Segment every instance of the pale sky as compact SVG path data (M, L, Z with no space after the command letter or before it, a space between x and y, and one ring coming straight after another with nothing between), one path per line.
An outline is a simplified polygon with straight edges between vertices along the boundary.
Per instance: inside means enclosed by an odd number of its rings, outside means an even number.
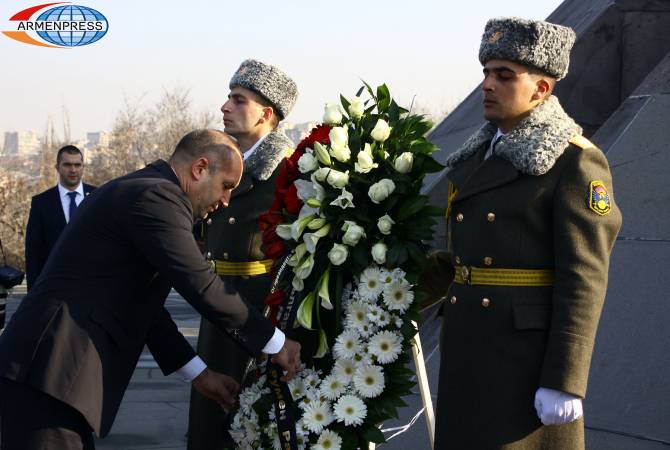
M363 78L374 86L385 81L399 103L408 106L412 99L423 108L436 112L455 105L481 81L481 68L476 55L487 18L499 16L517 16L544 20L562 0L487 0L329 1L203 1L94 0L73 3L97 9L108 18L109 30L106 36L92 45L70 49L54 49L25 45L0 35L0 131L35 130L41 133L51 115L58 132L62 129L62 105L68 109L73 139L82 139L87 131L110 130L116 113L123 107L124 95L130 98L143 97L147 107L158 99L163 90L178 86L190 89L194 111L212 111L220 118L219 108L228 94L228 81L241 62L250 57L279 66L297 82L300 92L297 104L287 120L296 123L322 119L323 103L354 94ZM8 20L15 12L45 2L4 0L0 3L0 26L2 30L11 29Z

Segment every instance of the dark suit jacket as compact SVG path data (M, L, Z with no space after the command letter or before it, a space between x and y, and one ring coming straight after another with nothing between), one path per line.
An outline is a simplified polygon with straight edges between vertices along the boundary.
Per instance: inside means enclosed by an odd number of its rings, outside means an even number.
M192 233L192 207L167 162L158 161L141 170L110 182L93 192L67 227L56 244L42 274L19 307L0 339L0 375L27 384L72 406L81 412L98 435L103 436L108 433L145 342L164 373L170 373L187 363L195 354L164 308L164 302L171 286L216 326L231 333L250 355L258 355L274 333L274 327L257 310L247 307L238 294L227 289L199 252Z
M33 197L26 232L25 251L27 288L30 289L41 272L54 245L65 227L66 222L58 187L56 186ZM83 187L85 196L89 195L96 187L85 183Z

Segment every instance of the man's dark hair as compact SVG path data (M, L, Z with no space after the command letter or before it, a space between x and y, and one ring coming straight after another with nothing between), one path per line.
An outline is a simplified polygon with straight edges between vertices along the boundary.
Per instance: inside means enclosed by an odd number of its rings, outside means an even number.
M283 120L284 118L275 106L265 97L261 94L254 90L250 91L255 94L257 102L264 107L272 107L273 113L271 124L273 129L274 129L278 126L279 122Z
M172 161L182 164L189 164L198 158L202 157L206 157L209 162L211 171L216 172L229 161L233 153L241 154L237 143L228 135L220 130L210 129L199 129L186 134L178 143L170 159Z
M67 145L61 148L60 148L57 154L57 158L56 160L57 166L61 161L63 153L72 154L72 155L77 154L79 154L82 158L82 162L83 160L83 154L79 148L73 145Z

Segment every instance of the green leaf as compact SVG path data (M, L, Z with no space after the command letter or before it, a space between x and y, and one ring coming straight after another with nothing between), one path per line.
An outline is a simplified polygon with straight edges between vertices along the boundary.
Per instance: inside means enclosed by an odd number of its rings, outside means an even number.
M430 205L426 205L420 210L420 214L424 215L433 216L443 217L446 213L446 208Z
M341 450L357 450L358 444L357 434L353 432L346 432L342 433L339 433L342 438Z
M388 87L384 84L383 84L377 88L377 108L380 113L385 112L388 108L390 104L391 100L391 96Z
M434 159L429 156L422 160L421 166L421 170L427 173L439 172L443 170L445 166L439 163Z
M356 95L357 96L361 97L360 96L365 88L365 86L361 86L357 92Z
M422 249L420 245L414 242L407 242L406 245L407 250L410 257L419 267L423 268L427 262L425 253Z
M396 244L392 245L390 249L387 254L387 265L391 267L395 267L404 264L407 260L408 256L408 252L405 246L402 242L397 242Z
M369 84L363 80L362 80L368 92L372 98L376 101L377 99L373 90Z
M400 108L396 102L394 101L396 100L391 100L388 113L390 122L395 122L399 120L400 116Z
M422 139L423 140L418 140L413 142L410 147L410 151L414 153L420 153L429 155L438 150L437 146L430 142Z
M340 97L341 103L344 108L345 112L349 110L350 102L342 95L340 95Z
M362 435L366 441L372 442L378 444L386 442L383 434L380 429L374 426L370 425L363 429Z
M410 217L415 214L425 206L428 201L428 197L424 195L420 195L411 198L402 203L400 206L398 214L398 220L402 221Z

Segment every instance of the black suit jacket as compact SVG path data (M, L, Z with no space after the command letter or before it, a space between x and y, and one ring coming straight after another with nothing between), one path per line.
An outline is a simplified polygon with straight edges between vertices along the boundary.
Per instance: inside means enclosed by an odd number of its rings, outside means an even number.
M27 286L28 290L34 285L35 281L41 272L54 245L65 227L66 222L58 187L56 186L33 197L27 226L25 243L26 275ZM96 187L85 183L83 183L84 195L88 196Z
M191 231L193 226L191 205L169 165L163 161L158 161L141 170L108 183L91 194L58 240L39 279L25 298L0 337L0 375L27 384L72 406L81 412L100 437L108 433L145 342L163 371L170 374L196 355L163 307L171 285L192 305L218 327L229 332L250 355L258 355L274 333L274 327L257 310L250 308L216 276L199 251Z

